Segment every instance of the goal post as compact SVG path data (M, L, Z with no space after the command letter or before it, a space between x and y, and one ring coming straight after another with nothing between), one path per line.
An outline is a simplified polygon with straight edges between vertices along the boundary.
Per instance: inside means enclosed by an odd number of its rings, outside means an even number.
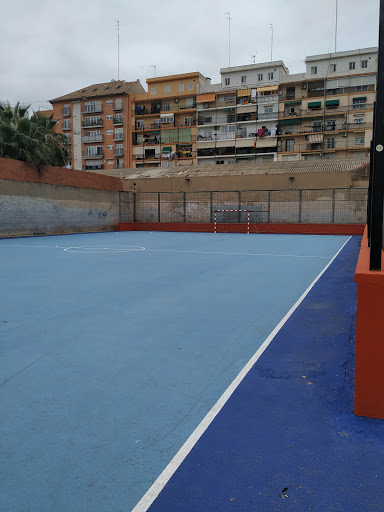
M214 211L214 233L217 233L217 213L224 212L235 212L240 213L242 212L247 213L247 234L250 234L250 210L234 209L220 209Z

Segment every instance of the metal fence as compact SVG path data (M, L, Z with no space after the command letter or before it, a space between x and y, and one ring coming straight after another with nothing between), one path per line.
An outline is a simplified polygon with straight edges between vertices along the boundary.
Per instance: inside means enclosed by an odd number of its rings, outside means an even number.
M352 189L264 190L206 192L160 192L156 193L144 192L120 192L120 222L156 222L179 223L213 223L215 210L250 210L250 223L296 223L357 224L366 223L368 189L364 188ZM217 223L247 223L247 213L234 212L218 212L217 217Z

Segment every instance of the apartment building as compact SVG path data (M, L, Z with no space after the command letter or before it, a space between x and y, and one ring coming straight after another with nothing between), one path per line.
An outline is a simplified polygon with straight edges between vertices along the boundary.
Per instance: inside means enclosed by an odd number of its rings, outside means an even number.
M227 164L248 161L261 162L277 160L277 131L279 96L279 83L289 72L282 61L273 62L226 68L221 69L221 83L210 87L210 91L203 91L197 98L197 161L198 165L215 164Z
M196 97L201 88L210 84L210 80L198 72L188 73L147 79L148 91L134 94L132 106L132 128L133 162L135 167L167 167L179 165L196 165Z
M306 57L306 72L302 74L283 76L280 83L278 137L279 137L278 160L285 161L339 158L368 157L373 128L373 112L376 90L377 56L377 47L365 49Z
M57 131L65 135L70 145L71 158L67 166L77 170L116 169L132 166L131 130L132 118L132 95L145 91L138 80L134 82L114 81L91 85L57 98L50 100L53 108L54 118L58 120Z

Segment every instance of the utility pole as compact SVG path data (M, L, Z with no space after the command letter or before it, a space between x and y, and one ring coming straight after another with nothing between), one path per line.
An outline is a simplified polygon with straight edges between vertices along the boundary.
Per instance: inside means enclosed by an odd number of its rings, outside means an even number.
M119 46L120 48L119 33L120 25L119 20L116 20L115 22L117 26L117 35L118 33L117 42L117 64L118 74L117 72L118 77L117 77L119 81Z
M337 51L337 39L338 21L338 0L336 0L336 8L335 25L335 54Z
M383 217L384 195L384 88L384 0L380 0L379 33L378 58L377 89L374 113L374 122L370 169L370 188L372 192L370 203L371 210L370 215L370 221L371 225L370 234L370 270L380 270L383 244Z
M230 41L230 34L231 20L231 16L229 12L228 12L224 14L228 15L227 16L227 17L229 23L228 27L229 31L228 38L228 59L229 63L228 65L230 68L230 48L231 50Z

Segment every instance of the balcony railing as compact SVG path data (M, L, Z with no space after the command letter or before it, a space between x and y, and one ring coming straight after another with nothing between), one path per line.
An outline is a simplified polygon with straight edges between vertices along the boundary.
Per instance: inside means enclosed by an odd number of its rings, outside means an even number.
M122 133L120 134L115 134L113 140L115 141L119 141L123 140L123 135Z
M228 140L232 140L236 139L236 134L234 133L228 133L224 134L217 134L213 136L204 136L198 135L197 140L199 142L205 141L209 141Z
M71 109L69 108L64 107L61 111L61 115L64 117L66 116L70 116L71 114Z
M236 118L234 114L233 115L229 115L224 117L210 117L202 118L198 119L198 125L218 125L228 123L234 123L236 122Z
M85 135L87 136L82 136L82 142L85 143L103 142L103 135Z
M258 113L258 120L273 119L277 119L278 117L278 112L269 112L267 113Z
M90 120L86 118L85 119L82 124L83 129L84 128L95 127L102 127L103 125L103 121L101 118L97 120Z
M119 149L117 150L115 149L113 153L114 156L116 157L123 156L123 149Z
M160 160L161 158L161 154L157 153L156 154L146 155L145 154L141 155L134 155L133 158L135 160Z
M123 118L121 117L114 117L113 119L113 123L114 125L118 125L123 124Z
M94 154L89 154L86 152L83 153L83 158L86 159L97 159L105 157L103 152L98 152Z
M104 110L103 109L101 105L99 106L88 106L90 107L84 106L84 110L81 112L84 114L89 114L100 113Z
M71 124L62 123L61 125L61 129L64 131L71 130Z

